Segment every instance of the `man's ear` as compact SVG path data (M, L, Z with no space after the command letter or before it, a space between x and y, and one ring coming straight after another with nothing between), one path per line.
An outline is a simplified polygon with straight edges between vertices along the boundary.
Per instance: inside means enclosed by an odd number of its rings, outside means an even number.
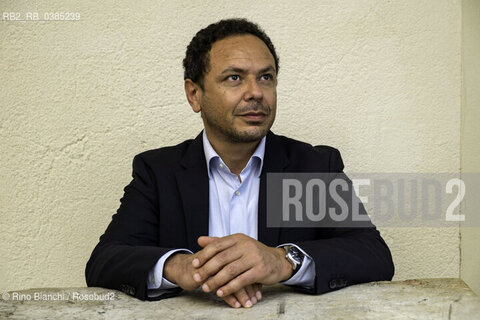
M199 85L194 82L190 79L186 79L184 83L184 87L186 96L188 101L191 106L193 111L197 113L201 111L201 100L202 90Z

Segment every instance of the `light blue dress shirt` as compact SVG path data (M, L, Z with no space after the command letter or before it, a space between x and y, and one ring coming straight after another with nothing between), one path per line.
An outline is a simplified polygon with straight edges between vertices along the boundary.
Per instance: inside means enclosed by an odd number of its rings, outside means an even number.
M230 170L210 144L205 132L203 130L203 143L209 178L209 236L222 237L237 233L241 233L258 240L258 202L260 182L260 176L262 169L265 150L265 136L261 141L245 167L240 174L240 179L234 174ZM168 252L161 257L149 274L147 284L149 297L159 296L169 289L179 287L163 277L163 269L165 261L174 253L180 251L192 253L189 249L176 249ZM305 255L301 268L289 279L282 283L286 285L296 285L308 288L314 286L315 268L313 259L297 246ZM289 243L278 246L295 245Z

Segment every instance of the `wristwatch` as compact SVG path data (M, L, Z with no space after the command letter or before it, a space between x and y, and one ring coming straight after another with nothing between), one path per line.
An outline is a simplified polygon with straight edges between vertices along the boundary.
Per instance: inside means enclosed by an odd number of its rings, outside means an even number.
M304 255L297 247L289 245L285 245L287 246L283 246L283 248L286 252L285 258L291 263L293 268L293 272L292 276L299 270L301 266L304 259Z

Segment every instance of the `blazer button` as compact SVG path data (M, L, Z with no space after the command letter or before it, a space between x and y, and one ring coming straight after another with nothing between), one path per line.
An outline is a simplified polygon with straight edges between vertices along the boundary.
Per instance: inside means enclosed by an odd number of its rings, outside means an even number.
M336 280L331 280L329 283L330 290L331 289L336 289L338 285Z

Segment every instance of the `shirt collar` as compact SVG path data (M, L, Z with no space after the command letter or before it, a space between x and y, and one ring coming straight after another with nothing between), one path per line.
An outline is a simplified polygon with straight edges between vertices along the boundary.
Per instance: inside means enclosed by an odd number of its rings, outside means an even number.
M204 129L202 135L204 152L207 166L207 171L210 179L212 178L211 173L211 169L210 167L212 160L215 161L214 159L221 159L220 157L213 148L208 139ZM260 176L261 171L263 166L263 162L265 150L266 137L263 137L249 161L250 162L255 158L259 159L251 164L256 166L255 170L255 175L256 177ZM247 165L248 167L248 162Z

